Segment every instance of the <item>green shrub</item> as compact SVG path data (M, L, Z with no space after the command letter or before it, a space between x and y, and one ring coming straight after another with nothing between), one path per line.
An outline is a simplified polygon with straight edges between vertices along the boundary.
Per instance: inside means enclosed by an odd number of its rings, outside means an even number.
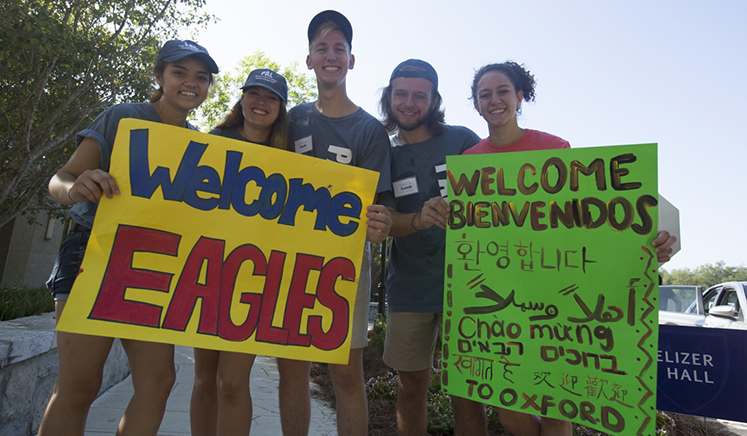
M372 332L369 343L369 346L374 350L379 358L383 355L386 331L386 317L380 314L377 314L373 327Z
M4 285L0 285L0 321L8 320L33 315L39 313L49 312L54 310L54 302L49 290L45 287L35 287L35 288Z

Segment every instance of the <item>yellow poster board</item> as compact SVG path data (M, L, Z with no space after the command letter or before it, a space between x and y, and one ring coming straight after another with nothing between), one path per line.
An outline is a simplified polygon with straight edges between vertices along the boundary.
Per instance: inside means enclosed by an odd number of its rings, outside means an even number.
M263 146L142 120L126 119L120 123L112 155L110 171L122 194L100 202L85 258L57 329L64 331L333 363L347 363L353 309L366 232L365 208L373 202L378 173Z

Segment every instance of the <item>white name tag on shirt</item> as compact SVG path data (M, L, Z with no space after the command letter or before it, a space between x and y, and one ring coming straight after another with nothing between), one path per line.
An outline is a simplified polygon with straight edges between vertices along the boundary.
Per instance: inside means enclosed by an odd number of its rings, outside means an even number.
M295 153L305 153L313 150L312 135L305 137L295 141L294 143L295 147Z
M393 186L394 192L395 197L399 197L418 193L419 191L417 181L415 176L408 178L393 182Z

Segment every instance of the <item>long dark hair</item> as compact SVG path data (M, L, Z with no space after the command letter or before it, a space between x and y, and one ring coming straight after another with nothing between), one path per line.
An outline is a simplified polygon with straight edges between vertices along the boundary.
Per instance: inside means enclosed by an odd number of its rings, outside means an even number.
M270 147L286 150L289 149L289 120L286 108L286 102L279 98L280 104L280 108L278 116L273 124L270 136ZM244 118L243 111L240 99L227 113L215 128L223 128L223 129L242 126L244 123Z

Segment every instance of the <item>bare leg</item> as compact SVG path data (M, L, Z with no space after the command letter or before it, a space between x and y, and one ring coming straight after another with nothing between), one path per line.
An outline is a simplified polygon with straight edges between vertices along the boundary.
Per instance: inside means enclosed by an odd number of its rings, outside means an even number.
M541 429L541 436L572 436L572 426L571 422L562 420L544 417L540 417Z
M339 435L366 435L368 427L368 416L367 399L363 377L362 348L351 349L348 365L330 364L329 368L335 392L336 399L337 425Z
M398 371L399 379L397 401L397 428L399 436L421 436L427 433L427 392L431 376L431 368L426 369L418 371Z
M309 384L311 362L279 358L277 362L279 374L279 402L282 432L284 436L308 436L310 421L310 391Z
M174 354L174 345L167 344L130 340L121 340L127 354L131 369L134 394L119 425L117 436L141 436L156 435L164 414L167 400L175 381Z
M256 356L252 354L237 353L221 351L217 377L218 403L218 434L222 436L230 435L241 436L249 436L252 420L252 403L250 391L250 374Z
M485 410L483 404L475 401L455 396L451 396L452 404L455 416L455 434L458 436L487 436L487 420Z
M195 366L195 377L190 404L190 415L191 435L196 436L215 436L217 429L218 401L217 384L217 374L220 355L220 351L194 348Z
M59 361L59 369L52 396L44 414L38 434L42 436L65 435L83 435L90 406L96 398L101 385L103 369L113 342L113 338L85 335L57 331L57 342ZM56 301L55 306L56 316L59 320L65 305L65 301Z
M528 436L540 436L540 422L539 417L530 414L504 409L497 407L499 419L501 424L506 430L515 435Z

